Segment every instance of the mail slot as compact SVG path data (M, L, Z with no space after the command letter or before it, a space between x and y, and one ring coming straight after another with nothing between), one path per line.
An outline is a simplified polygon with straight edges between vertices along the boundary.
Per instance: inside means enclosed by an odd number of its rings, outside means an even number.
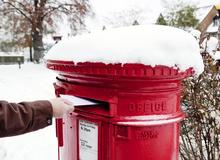
M191 60L200 61L196 64L202 64L202 57L193 52L199 52L199 48L195 39L182 31L171 28L161 26L145 27L137 27L137 32L132 28L124 29L129 32L124 32L123 28L118 31L111 31L107 34L103 33L97 34L96 39L88 35L71 40L65 41L59 43L57 49L51 51L51 55L57 53L55 57L47 57L47 68L58 72L57 80L55 84L55 92L57 96L65 95L78 97L93 102L93 105L87 105L75 106L75 110L67 115L61 120L57 120L57 133L59 148L59 160L165 160L178 160L179 156L179 144L180 122L185 116L180 107L181 89L182 91L181 81L193 73L198 68ZM147 61L153 57L145 55L151 53L157 54L164 51L160 49L168 45L169 51L166 55L158 58L156 65L152 65L142 62L141 56ZM184 43L172 44L167 39L171 40L173 36L181 37L185 39ZM183 63L179 64L179 57L184 56L185 58L189 52L190 59L187 64ZM144 51L146 44L143 43L143 39L147 41L151 37L150 46L151 50ZM116 35L121 40L110 41L105 35ZM163 61L168 56L168 61L173 62L174 66L163 65ZM68 55L70 59L61 57L62 49L66 52L72 52ZM158 35L161 38L156 42L152 36L157 34L157 32L168 35ZM120 53L132 58L124 62L124 57L118 59ZM106 62L111 56L118 62ZM126 52L126 47L137 46L129 50L127 54L121 52ZM139 44L134 44L138 38L142 40ZM175 34L169 35L167 34L175 30ZM95 52L101 57L96 58ZM73 44L74 48L67 48ZM174 38L176 42L181 39ZM155 49L151 47L156 44ZM94 51L95 46L98 50ZM134 54L133 51L139 51ZM175 55L174 58L169 55Z

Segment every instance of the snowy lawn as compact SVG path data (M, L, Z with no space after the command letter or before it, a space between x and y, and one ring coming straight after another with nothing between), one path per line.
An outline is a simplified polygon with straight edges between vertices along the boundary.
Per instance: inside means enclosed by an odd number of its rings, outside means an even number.
M39 100L49 99L55 97L53 85L53 81L54 83L56 74L49 70L42 64L38 64L26 63L19 69L18 65L0 65L0 90L1 88L0 97L1 100L6 100L12 102ZM53 125L44 129L34 132L26 134L19 136L7 138L0 138L0 160L57 160L57 140L55 134L55 126L53 122Z

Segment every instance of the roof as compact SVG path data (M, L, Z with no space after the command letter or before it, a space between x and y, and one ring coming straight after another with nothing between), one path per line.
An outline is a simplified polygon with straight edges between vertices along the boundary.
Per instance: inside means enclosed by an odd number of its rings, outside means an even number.
M205 6L198 8L197 9L195 15L196 13L196 17L199 21L199 23L203 21L204 19L209 13L212 9L213 7L213 5L208 5L210 6Z
M218 11L214 5L210 5L210 6L201 7L197 9L196 14L196 16L199 20L199 24L197 28L199 30L203 33L204 33L213 21L213 19L218 13Z

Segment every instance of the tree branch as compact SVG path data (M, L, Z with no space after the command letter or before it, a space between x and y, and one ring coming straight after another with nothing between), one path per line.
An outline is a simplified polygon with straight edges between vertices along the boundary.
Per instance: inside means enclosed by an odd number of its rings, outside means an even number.
M16 11L22 15L31 23L33 23L31 18L26 15L21 9L17 7L13 4L12 3L7 1L7 2L3 0L1 1L5 4L9 4L8 5L15 9L15 11Z
M43 18L44 18L49 15L56 11L56 10L63 9L67 11L68 11L68 9L64 7L67 6L71 6L71 4L61 4L56 7L52 7L46 12L45 13L42 17Z

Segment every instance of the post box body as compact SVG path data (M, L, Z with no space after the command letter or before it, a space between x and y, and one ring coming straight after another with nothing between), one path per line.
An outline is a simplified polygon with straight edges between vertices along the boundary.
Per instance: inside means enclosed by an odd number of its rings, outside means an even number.
M181 79L191 74L191 69L184 72L180 72L175 69L163 66L157 66L153 67L139 64L127 64L123 65L119 64L111 64L107 65L100 63L79 63L76 65L71 62L47 61L47 67L51 69L59 72L55 86L57 97L61 94L73 95L79 97L97 101L98 105L76 107L74 112L70 113L62 120L57 120L57 135L59 143L59 152L60 160L135 160L178 160L179 154L179 122L184 118L184 114L180 110Z

